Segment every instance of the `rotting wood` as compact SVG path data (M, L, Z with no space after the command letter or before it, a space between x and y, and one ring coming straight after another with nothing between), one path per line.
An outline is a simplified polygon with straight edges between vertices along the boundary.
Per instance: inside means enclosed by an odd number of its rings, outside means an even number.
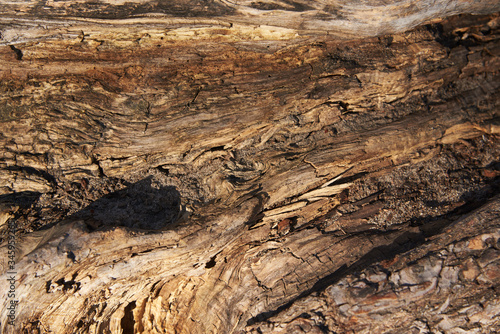
M456 331L476 328L484 332L500 331L494 319L498 314L499 223L498 200L499 15L496 1L453 1L425 8L405 2L386 1L376 5L302 1L207 2L203 8L191 2L112 2L27 1L3 5L0 20L0 100L1 144L0 177L2 238L6 237L11 222L18 228L16 268L18 306L15 328L7 325L5 306L1 314L2 332L113 333L152 333L329 332L346 333ZM2 278L8 270L6 257L2 257ZM8 291L8 280L0 280L1 292ZM457 13L486 14L481 16L467 15L440 18Z

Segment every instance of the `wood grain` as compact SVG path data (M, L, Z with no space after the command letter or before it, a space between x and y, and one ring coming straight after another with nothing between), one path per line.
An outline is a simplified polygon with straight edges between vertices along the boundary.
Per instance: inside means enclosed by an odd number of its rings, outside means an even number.
M99 1L21 1L0 5L0 165L1 237L5 241L9 221L18 227L16 256L18 311L14 328L6 323L6 307L1 310L1 333L277 333L326 332L349 333L440 331L446 333L474 328L485 332L498 330L498 241L499 81L498 4L493 1L405 2L298 1L174 1ZM3 307L8 303L7 258L2 256L0 283Z

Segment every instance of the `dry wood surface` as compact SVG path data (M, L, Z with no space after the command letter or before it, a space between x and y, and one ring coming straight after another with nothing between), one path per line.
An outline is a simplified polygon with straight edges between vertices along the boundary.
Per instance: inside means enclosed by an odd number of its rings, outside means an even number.
M190 1L54 1L28 0L0 3L0 297L0 332L7 333L492 333L500 330L500 201L499 194L500 17L498 1ZM9 278L15 272L16 311L14 325L9 324ZM15 267L8 266L8 239L15 233Z

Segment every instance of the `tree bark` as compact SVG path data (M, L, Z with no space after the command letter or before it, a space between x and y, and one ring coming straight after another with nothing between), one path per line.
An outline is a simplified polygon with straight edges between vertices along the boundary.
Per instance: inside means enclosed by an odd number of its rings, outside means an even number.
M320 1L113 1L33 1L0 4L0 142L0 198L2 333L498 333L500 265L499 126L499 6L497 1L402 2Z

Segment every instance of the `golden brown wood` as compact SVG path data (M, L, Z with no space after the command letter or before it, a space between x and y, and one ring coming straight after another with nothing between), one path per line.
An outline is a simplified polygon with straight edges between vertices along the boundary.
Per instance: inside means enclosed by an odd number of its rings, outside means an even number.
M497 1L402 2L264 1L99 1L27 1L0 4L0 204L2 333L423 333L498 332L500 243L498 184L499 168L499 18ZM10 275L15 275L16 315L14 327L8 323ZM8 237L16 227L14 270L8 266Z

